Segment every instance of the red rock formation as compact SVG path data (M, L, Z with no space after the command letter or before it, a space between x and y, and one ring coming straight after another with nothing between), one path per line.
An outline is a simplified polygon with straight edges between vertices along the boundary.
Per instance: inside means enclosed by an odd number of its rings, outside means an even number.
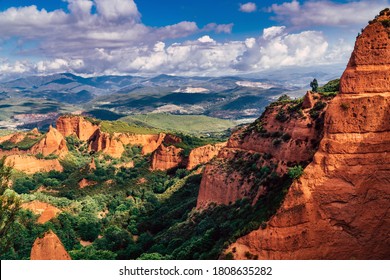
M164 142L170 145L181 141L179 138L171 135L166 135L165 133L155 134L141 134L119 133L109 134L101 131L99 125L93 124L82 116L62 116L57 121L56 125L59 132L65 136L76 135L81 140L89 142L89 149L98 152L100 151L113 157L120 158L124 150L124 145L142 145L142 155L149 154L153 152Z
M63 156L68 153L68 149L63 135L56 129L51 126L50 126L49 130L45 136L36 144L29 150L30 153L35 154L35 155L40 153L44 156L49 156L47 155L54 154L59 156Z
M17 143L18 143L24 139L26 135L26 133L18 132L10 135L9 134L9 139L7 136L5 137L4 138L11 142L16 144Z
M31 252L30 259L33 260L69 260L71 259L69 255L57 235L50 230L50 231L46 233L42 238L37 238L34 243Z
M211 145L207 145L193 149L190 153L188 159L187 169L190 170L200 164L204 164L208 162L213 158L218 155L219 151L224 147L226 146L226 143L219 143L217 144Z
M318 96L319 95L312 92L307 92L304 97L303 103L302 106L303 109L308 109L313 107L315 103L314 96Z
M184 162L183 163L184 158L182 155L183 149L179 148L177 148L174 146L169 146L167 147L163 144L161 144L158 149L154 152L152 156L151 169L154 170L166 170L183 166Z
M389 229L390 225L390 159L388 155L390 151L390 41L389 36L390 28L385 28L381 21L390 19L390 15L384 15L369 25L357 39L354 51L347 67L341 79L341 92L330 104L326 114L324 136L311 164L304 171L304 175L292 185L281 207L268 223L266 229L259 229L239 239L229 247L229 251L234 251L235 258L245 258L246 251L263 259L390 259Z
M28 174L33 174L39 172L48 172L52 170L62 172L63 168L60 163L58 159L45 160L43 159L38 159L34 156L20 155L11 155L6 157L5 165L10 166L17 170L24 172Z
M166 136L166 134L165 133L155 134L135 134L121 133L123 134L116 135L116 136L120 142L121 142L125 145L141 145L142 147L142 154L144 155L149 154L155 151L163 142Z
M122 142L118 140L118 138L114 136L112 136L108 133L102 132L98 129L92 138L91 137L92 140L89 145L89 150L92 150L97 152L101 151L105 154L107 154L115 158L120 158L125 150Z
M39 128L35 128L31 130L30 133L34 135L38 135L36 136L40 135L40 133L38 129Z
M80 140L84 141L88 141L91 137L99 128L99 126L92 123L81 116L62 116L57 119L56 127L61 134L65 137L72 135L76 135Z
M313 108L304 109L301 113L289 113L289 108L293 106L299 106L299 104L283 103L268 107L262 117L251 125L233 133L228 142L226 148L222 148L215 161L205 167L202 179L197 202L197 208L205 208L209 203L228 204L244 197L248 197L255 202L259 195L264 192L265 185L263 184L266 178L264 177L260 185L257 185L255 178L256 174L245 174L240 170L243 166L236 162L243 161L252 161L259 169L263 167L271 169L269 173L275 172L281 175L285 174L288 167L300 164L304 165L312 159L321 137L321 114L329 100L323 98L316 101L323 105L318 111L319 117L312 118ZM281 114L286 114L286 119L279 118ZM236 164L236 168L228 167ZM308 91L308 95L313 94Z
M390 66L389 27L386 27L389 19L389 15L382 15L375 19L373 23L367 26L364 31L357 39L355 47L348 64L347 68L343 74L344 78L340 83L340 91L345 94L368 93L379 93L390 92L390 85L389 81L390 77L389 64Z
M33 202L24 203L20 206L24 209L27 209L32 211L34 214L39 215L39 217L37 221L39 224L43 224L55 217L57 216L57 214L61 213L61 210L47 203L42 202L38 201L31 201Z

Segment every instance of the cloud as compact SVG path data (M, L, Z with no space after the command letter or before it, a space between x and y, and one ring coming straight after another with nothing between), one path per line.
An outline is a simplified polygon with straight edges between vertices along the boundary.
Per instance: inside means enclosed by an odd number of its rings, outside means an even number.
M217 42L209 36L207 35L204 36L198 39L199 42L204 43L210 43L214 44Z
M329 50L329 45L322 33L315 31L305 31L298 33L290 34L285 31L285 26L275 26L263 30L263 35L256 40L251 39L247 44L248 48L241 56L237 58L237 62L233 67L241 71L246 71L263 70L273 68L278 68L288 66L311 66L328 63L323 59ZM338 54L335 50L332 57L339 60Z
M348 3L340 3L332 1L301 1L293 0L293 1L280 4L274 4L267 10L275 14L274 19L292 25L302 27L306 27L315 25L320 26L338 26L336 27L362 26L366 24L368 19L373 18L377 13L388 5L390 1L382 0L372 0L348 1Z
M230 33L233 25L211 23L200 29L195 22L183 21L172 25L160 27L152 27L144 25L141 21L141 15L134 0L65 0L68 4L69 13L61 9L48 12L44 9L39 10L36 6L16 8L10 8L0 13L0 38L5 39L15 38L24 43L30 41L38 42L39 47L35 49L29 48L30 52L42 53L46 56L78 56L83 57L95 48L114 49L132 46L153 45L158 41L169 39L182 38L202 32Z
M282 34L286 28L285 26L272 26L274 27L267 28L263 30L263 38L266 40L271 39L278 35Z
M228 24L224 24L208 23L202 30L202 31L207 32L213 31L218 34L220 33L224 33L229 34L232 32L233 25L235 24L232 23Z
M184 21L161 27L150 27L142 23L140 14L134 0L67 0L69 13L62 10L47 11L43 9L39 10L36 6L13 8L0 12L0 37L3 43L10 39L18 42L29 59L18 59L14 61L0 58L0 79L14 75L45 74L64 72L72 72L78 74L100 75L105 74L126 74L149 75L161 73L183 75L229 75L294 65L299 66L313 66L334 62L347 61L352 46L342 40L331 46L322 32L314 31L305 31L293 33L284 26L272 26L263 30L257 38L251 37L238 40L219 40L220 36L212 37L216 33L231 33L234 24L222 24L210 23L201 28L193 21ZM276 15L288 10L292 14L302 10L306 4L301 5L297 0L272 7Z
M140 14L134 1L124 0L109 0L111 1L103 0L94 0L98 14L100 14L102 17L111 22L122 21L120 20L126 21L130 20L131 21L139 22L140 18ZM87 1L90 2L92 1Z
M239 11L247 13L251 13L256 11L257 9L257 8L256 4L252 2L247 2L249 3L241 4L240 3Z

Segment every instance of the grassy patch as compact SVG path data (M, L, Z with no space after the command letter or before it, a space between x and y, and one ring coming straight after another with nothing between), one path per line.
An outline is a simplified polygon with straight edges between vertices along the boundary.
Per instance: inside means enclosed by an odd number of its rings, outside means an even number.
M209 117L201 115L175 115L164 113L152 113L152 114L128 116L127 117L119 119L130 124L135 125L133 124L142 125L148 127L159 128L166 131L176 132L180 132L188 134L201 134L217 132L221 132L233 127L237 124L232 121Z
M156 134L160 132L161 130L139 126L129 124L125 122L121 121L102 121L100 124L101 130L102 132L106 132L112 134L116 132L119 133L123 133L142 134Z

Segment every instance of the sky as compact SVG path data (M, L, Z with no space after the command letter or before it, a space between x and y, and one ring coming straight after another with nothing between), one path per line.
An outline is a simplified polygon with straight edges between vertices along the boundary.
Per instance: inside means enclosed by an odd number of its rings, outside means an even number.
M390 5L390 0L326 0L322 1L302 0L253 0L249 1L223 0L49 0L44 1L20 0L0 0L0 79L7 79L30 75L42 75L64 72L86 75L132 75L149 76L161 74L213 76L237 75L285 68L304 67L318 68L324 65L347 64L356 36L379 11Z

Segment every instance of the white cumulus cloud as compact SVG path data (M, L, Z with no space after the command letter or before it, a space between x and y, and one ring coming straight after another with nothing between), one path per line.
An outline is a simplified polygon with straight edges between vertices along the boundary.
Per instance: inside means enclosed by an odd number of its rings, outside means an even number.
M263 38L266 40L274 38L274 37L279 35L283 33L286 28L285 26L271 26L273 27L265 28L263 31Z
M314 25L327 26L343 26L347 27L352 25L355 26L363 26L381 10L390 4L388 0L369 0L349 1L346 3L341 3L333 1L303 1L293 0L290 2L285 2L281 4L273 4L268 10L276 15L274 19L290 24L301 27L305 27Z
M214 33L231 33L234 24L222 24L210 23L202 27L191 21L184 21L161 27L151 27L142 23L140 14L134 0L68 0L68 11L61 10L47 11L36 6L13 8L0 12L0 46L11 39L18 42L29 59L0 59L0 80L13 75L46 74L58 72L70 72L93 75L112 74L124 74L151 75L161 73L183 75L226 75L280 68L286 66L312 66L330 63L342 62L346 63L351 51L351 45L344 41L330 43L322 32L309 30L293 32L284 26L273 26L266 28L255 37L243 38L234 40L222 39ZM289 12L289 20L293 20L294 14L309 6L309 2L301 4L297 0L270 7L277 16ZM322 2L329 6L330 1Z
M241 12L250 13L254 12L258 9L257 8L256 4L252 2L247 2L249 3L241 4L240 5L239 9Z

